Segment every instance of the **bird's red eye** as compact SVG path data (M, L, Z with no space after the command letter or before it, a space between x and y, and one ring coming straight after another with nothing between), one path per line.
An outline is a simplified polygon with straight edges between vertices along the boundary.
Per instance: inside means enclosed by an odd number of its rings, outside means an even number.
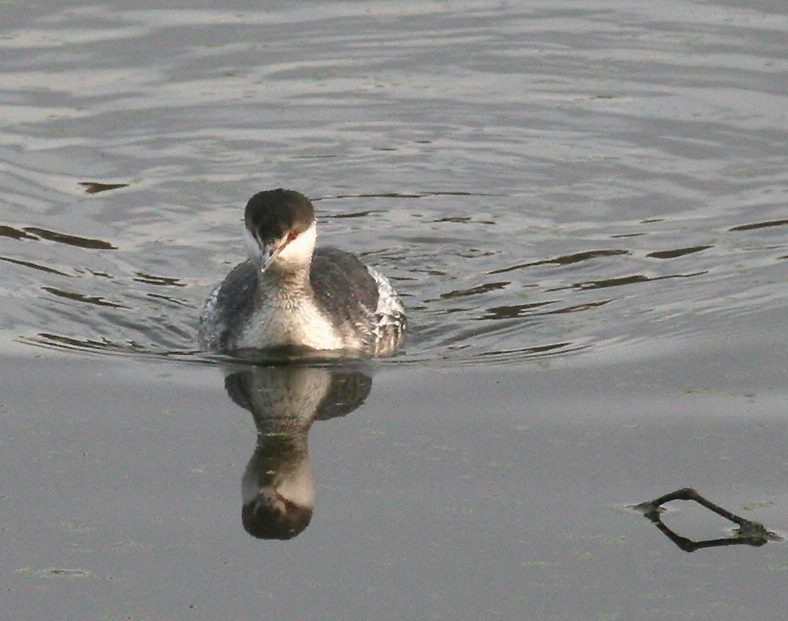
M287 242L293 241L296 238L298 234L294 231L290 231L287 237Z

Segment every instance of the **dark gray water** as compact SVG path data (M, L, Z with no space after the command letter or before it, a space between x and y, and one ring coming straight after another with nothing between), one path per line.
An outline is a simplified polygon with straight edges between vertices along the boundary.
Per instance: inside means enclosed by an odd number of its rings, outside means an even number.
M686 485L779 534L788 533L786 262L788 11L780 3L655 3L320 2L276 6L259 3L164 5L7 4L0 9L0 342L5 388L0 407L3 614L19 619L444 619L783 619L787 556L781 541L682 552L630 506ZM195 320L207 291L242 257L241 212L249 195L281 185L315 199L322 241L355 251L391 277L408 307L412 336L404 352L356 375L339 372L347 408L319 412L307 439L316 503L309 527L288 542L255 540L241 526L241 482L261 424L227 397L221 369L194 349ZM678 502L664 519L692 540L728 537L733 525ZM302 417L336 374L331 368L305 373L310 390L293 408ZM275 374L247 376L238 386L296 386Z

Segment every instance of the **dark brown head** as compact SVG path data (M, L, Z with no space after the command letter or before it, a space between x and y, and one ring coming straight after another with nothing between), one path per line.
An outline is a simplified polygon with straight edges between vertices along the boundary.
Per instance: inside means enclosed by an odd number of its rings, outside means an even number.
M311 202L302 193L282 188L260 192L254 195L248 202L245 211L245 237L250 258L260 262L263 270L279 258L279 262L289 265L295 269L309 265L316 238L314 210ZM286 247L288 250L283 256Z

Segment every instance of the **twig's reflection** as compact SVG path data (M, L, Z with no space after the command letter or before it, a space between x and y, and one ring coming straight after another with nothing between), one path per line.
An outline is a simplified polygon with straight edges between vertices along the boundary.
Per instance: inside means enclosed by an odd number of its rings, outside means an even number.
M691 488L683 488L633 507L642 512L657 528L681 549L687 552L693 552L698 549L733 545L747 545L759 547L771 540L782 541L781 537L765 528L761 523L748 520L736 515L703 497L695 490ZM660 515L664 510L661 505L674 500L690 500L695 502L739 526L730 537L698 541L694 541L677 534L662 522Z
M289 539L303 531L311 520L314 504L314 486L308 454L307 435L313 421L343 416L359 407L369 395L372 383L370 375L354 367L317 367L285 365L281 366L253 366L229 373L225 379L226 390L234 402L252 413L258 431L257 445L242 479L242 519L245 529L254 537L270 539Z

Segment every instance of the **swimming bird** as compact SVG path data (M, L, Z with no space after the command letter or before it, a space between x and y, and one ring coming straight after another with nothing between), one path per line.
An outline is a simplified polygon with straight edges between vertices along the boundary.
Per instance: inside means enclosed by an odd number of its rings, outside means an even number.
M343 350L352 355L379 356L390 354L404 342L407 325L405 310L389 280L373 268L365 265L353 254L331 247L315 248L317 235L313 204L300 192L280 188L256 193L246 204L244 237L249 259L235 267L208 297L200 317L198 339L202 349L224 353L252 349L276 349Z

